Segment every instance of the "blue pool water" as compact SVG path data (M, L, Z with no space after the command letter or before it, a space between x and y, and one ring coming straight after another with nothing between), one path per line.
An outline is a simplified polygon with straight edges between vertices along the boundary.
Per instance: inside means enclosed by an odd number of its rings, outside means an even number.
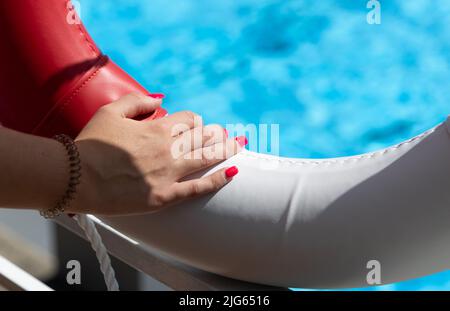
M421 0L408 1L394 0L381 0L381 25L369 25L366 21L366 0L312 0L306 1L246 0L235 1L223 0L122 0L108 1L80 0L83 21L103 50L152 92L163 92L168 96L164 105L171 112L188 109L201 113L206 122L227 123L278 123L280 127L280 152L282 156L303 157L324 157L350 155L382 148L418 134L443 120L450 111L450 27L450 1L444 0L435 1ZM450 271L431 276L374 289L403 290L450 289Z

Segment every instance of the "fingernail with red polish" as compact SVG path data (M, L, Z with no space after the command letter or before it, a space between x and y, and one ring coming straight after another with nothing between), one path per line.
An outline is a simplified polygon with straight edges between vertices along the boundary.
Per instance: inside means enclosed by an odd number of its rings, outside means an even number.
M228 138L229 137L229 133L228 133L227 129L224 129L225 137Z
M229 168L225 171L226 178L229 179L237 175L238 173L239 172L237 167L235 166L233 166Z
M155 94L151 94L147 95L149 96L156 99L161 99L165 98L165 95L160 93L153 93Z
M239 144L242 147L246 146L248 143L248 139L244 136L238 136L240 137L236 137L235 139Z

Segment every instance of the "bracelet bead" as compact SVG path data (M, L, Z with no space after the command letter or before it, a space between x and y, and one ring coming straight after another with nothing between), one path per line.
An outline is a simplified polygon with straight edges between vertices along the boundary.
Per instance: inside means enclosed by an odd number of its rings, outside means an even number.
M56 217L64 213L69 206L72 200L75 198L77 185L80 183L81 175L81 162L80 157L77 146L73 140L68 136L64 134L60 134L53 137L56 140L62 144L65 148L67 152L69 163L69 173L70 175L67 189L63 196L58 200L54 207L49 209L40 211L40 214L47 219Z

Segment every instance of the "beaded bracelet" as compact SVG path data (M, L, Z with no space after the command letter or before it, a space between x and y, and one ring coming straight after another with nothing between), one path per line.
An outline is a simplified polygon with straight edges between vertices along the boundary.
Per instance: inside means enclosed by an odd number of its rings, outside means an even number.
M40 211L40 214L47 219L56 217L62 214L66 210L70 203L74 198L76 191L77 186L80 182L81 174L81 162L79 154L77 147L75 143L69 136L62 134L52 137L57 141L64 145L68 155L70 166L70 176L67 190L66 191L62 198L59 199L54 207L44 211Z

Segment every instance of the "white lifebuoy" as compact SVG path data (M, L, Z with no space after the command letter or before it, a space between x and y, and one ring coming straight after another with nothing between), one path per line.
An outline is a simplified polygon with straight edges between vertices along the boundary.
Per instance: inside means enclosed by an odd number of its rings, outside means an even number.
M156 248L182 262L207 271L237 279L276 286L314 288L367 287L368 262L375 260L380 264L381 282L385 284L422 276L450 268L450 167L450 140L447 121L412 139L383 150L357 156L318 160L282 158L248 152L241 153L204 174L224 166L237 165L241 172L231 183L214 195L146 216L102 218L104 222L139 241ZM279 162L276 169L264 169L268 162Z

